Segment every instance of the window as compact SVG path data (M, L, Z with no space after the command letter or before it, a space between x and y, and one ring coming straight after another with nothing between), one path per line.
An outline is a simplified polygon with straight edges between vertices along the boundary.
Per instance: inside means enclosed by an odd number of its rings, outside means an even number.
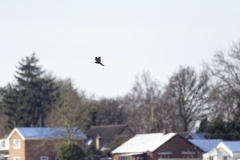
M1 147L4 148L6 146L5 141L4 139L2 142L1 140Z
M210 155L209 160L213 160L213 156L211 156Z
M159 158L170 158L170 154L162 154L164 155L160 155Z
M182 152L181 152L183 156L183 158L193 158L196 153L191 151L184 151Z
M19 157L13 157L13 160L21 160L21 158Z
M21 148L21 140L19 139L13 139L13 149L17 149Z
M40 160L49 160L48 156L42 156L41 155Z
M229 157L225 156L224 155L223 160L228 160L228 158Z
M136 160L143 160L145 158L142 156L136 156Z
M172 152L158 152L159 158L171 158L171 156Z

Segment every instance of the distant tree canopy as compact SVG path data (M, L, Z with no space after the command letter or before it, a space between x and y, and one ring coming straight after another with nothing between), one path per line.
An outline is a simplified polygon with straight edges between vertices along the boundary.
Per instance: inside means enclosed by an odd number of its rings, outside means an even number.
M9 85L7 89L7 93L3 97L4 105L6 109L6 114L8 117L8 127L12 129L15 125L18 126L24 126L26 127L44 125L44 120L46 116L48 110L51 105L56 99L53 93L58 89L54 87L54 79L45 79L42 75L46 72L37 64L39 59L35 57L35 54L33 54L29 57L27 57L20 62L16 72L15 78L17 83Z
M223 121L223 116L220 114L217 118L211 121L211 122L207 124L206 134L206 138L213 139L233 140L240 140L240 125L239 121L227 121L229 122Z
M124 124L126 124L127 116L128 116L127 112L126 107L122 105L121 100L122 99L114 98L101 98L97 101L95 101L91 114L91 124L92 126L105 125Z
M7 122L7 117L5 113L4 103L3 102L3 98L7 91L7 87L0 87L0 125L1 123L0 128L0 136L3 135L9 134L7 133L10 132L6 130L6 126L5 126Z

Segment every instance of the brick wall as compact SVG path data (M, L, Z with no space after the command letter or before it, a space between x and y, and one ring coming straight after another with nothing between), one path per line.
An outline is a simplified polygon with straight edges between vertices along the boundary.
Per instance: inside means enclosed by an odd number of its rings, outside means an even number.
M62 143L66 143L66 141L52 140L23 140L16 130L12 135L9 140L9 160L12 160L14 156L15 157L20 157L21 159L22 160L39 160L41 156L48 156L49 158L49 160L55 160L55 159L57 156L57 149ZM18 149L14 149L13 146L13 140L15 139L20 139L21 143L21 147ZM81 139L78 141L77 141L79 146L83 147Z
M113 155L112 156L113 160L118 160L119 159L119 155L115 154Z
M161 146L152 153L152 159L156 160L160 157L159 156L158 152L172 152L172 155L171 153L170 158L185 158L186 155L183 155L182 152L195 152L195 153L192 158L197 158L202 155L198 155L198 151L199 152L195 147L195 146L179 135L177 135L175 136L163 145Z
M57 151L59 146L61 146L61 144L68 142L66 141L55 140L51 139L52 140L26 140L25 144L26 148L26 160L36 160L40 159L41 156L48 156L49 158L49 160L55 160L55 159L57 156ZM81 141L77 141L79 142L78 145L81 146Z
M10 136L9 143L9 160L12 160L14 156L15 157L21 157L21 160L25 160L25 143L24 141L19 134L15 131L11 137ZM20 139L21 141L21 148L19 149L14 149L13 146L13 140L15 139Z

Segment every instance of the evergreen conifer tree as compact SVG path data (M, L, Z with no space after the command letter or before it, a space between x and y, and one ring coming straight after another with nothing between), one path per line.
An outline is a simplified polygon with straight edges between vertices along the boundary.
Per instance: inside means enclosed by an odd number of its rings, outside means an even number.
M20 62L16 72L15 78L17 83L11 86L11 90L9 90L9 93L4 97L4 101L7 109L6 115L7 114L9 119L8 126L13 129L14 125L19 126L29 127L44 126L44 119L49 108L50 108L51 104L56 98L53 93L58 89L54 85L54 78L50 78L48 79L44 78L45 71L39 66L37 64L39 60L33 53L30 57L27 57Z

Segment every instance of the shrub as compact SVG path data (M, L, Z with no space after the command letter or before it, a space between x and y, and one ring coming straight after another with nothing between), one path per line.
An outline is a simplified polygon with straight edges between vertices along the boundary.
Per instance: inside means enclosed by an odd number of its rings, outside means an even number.
M83 160L85 156L84 153L81 148L77 145L73 143L69 143L62 145L59 150L58 152L58 156L59 160Z

